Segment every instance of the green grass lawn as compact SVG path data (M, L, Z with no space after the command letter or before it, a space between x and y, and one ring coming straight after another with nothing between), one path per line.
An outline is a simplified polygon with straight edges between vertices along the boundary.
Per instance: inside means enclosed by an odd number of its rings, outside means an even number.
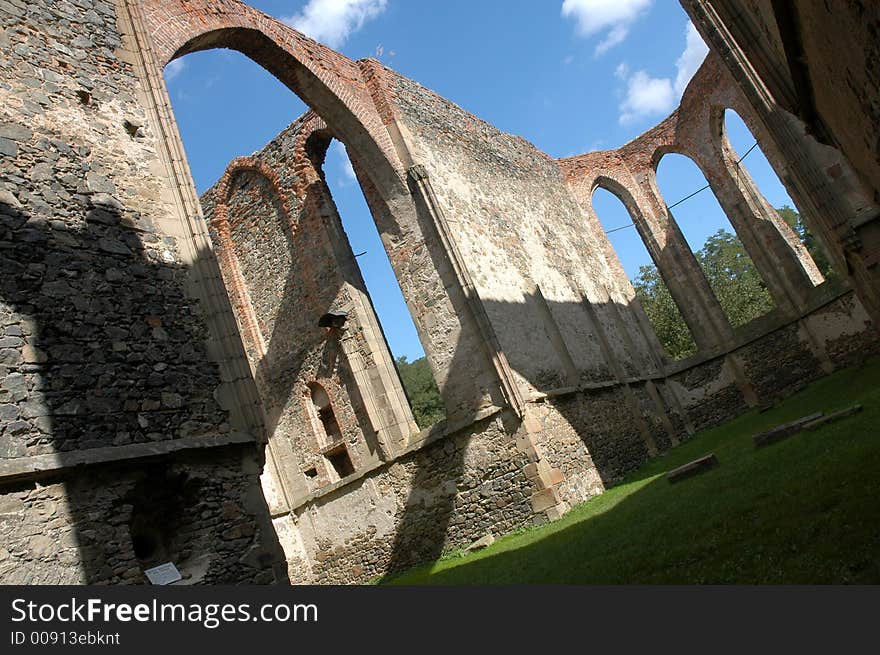
M605 493L574 508L560 521L504 537L488 548L470 555L452 554L433 564L381 581L392 584L508 584L531 583L571 584L814 583L880 583L880 360L872 359L860 368L844 370L815 383L763 414L753 411L719 427L701 433L665 455L652 460ZM750 435L817 411L830 412L848 407L861 402L865 411L810 431L802 431L781 442L756 450ZM669 484L664 473L711 451L717 455L721 466L676 484Z

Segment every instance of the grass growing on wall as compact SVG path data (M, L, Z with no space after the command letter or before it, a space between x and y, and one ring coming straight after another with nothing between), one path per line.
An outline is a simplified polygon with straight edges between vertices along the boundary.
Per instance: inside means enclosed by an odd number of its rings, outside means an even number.
M812 385L763 414L753 411L719 427L702 432L683 445L650 462L599 497L579 505L560 521L503 538L487 549L465 556L456 554L385 581L394 584L507 584L530 583L611 584L774 583L880 583L880 360L872 359L860 368L841 371ZM856 404L865 406L862 412L758 450L753 447L751 435L819 410L830 412ZM663 477L667 471L712 451L717 455L721 466L695 477L672 485Z

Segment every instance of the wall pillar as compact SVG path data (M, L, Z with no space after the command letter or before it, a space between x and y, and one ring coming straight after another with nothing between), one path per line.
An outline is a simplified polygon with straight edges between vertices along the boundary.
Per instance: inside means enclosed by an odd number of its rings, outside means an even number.
M648 250L693 336L699 350L704 353L718 352L733 339L733 330L705 275L657 188L656 175L653 170L647 169L633 174L645 200L636 212L630 212Z
M819 116L808 124L794 113L798 106L797 90L790 73L789 63L768 40L769 29L757 24L752 14L742 11L739 3L732 0L680 0L707 44L726 66L753 111L758 124L752 128L792 197L803 212L810 229L825 246L836 270L848 276L850 283L875 323L880 323L880 200L875 185L865 184L864 166L857 171L847 156L860 155L859 148L843 148L827 139L827 118L834 118L841 124L852 124L859 113L842 110L839 117ZM853 108L845 96L835 99L843 108ZM862 35L850 32L849 36L857 40ZM834 27L825 22L822 29ZM864 162L877 158L860 158ZM825 73L826 80L835 77ZM837 14L846 17L845 11Z
M823 282L824 278L794 231L781 217L760 192L745 168L739 164L737 155L728 142L719 140L713 146L711 157L702 157L701 166L716 197L768 288L776 306L787 315L798 315L804 310L814 287Z
M409 174L409 196L388 201L382 197L364 170L354 153L350 152L351 160L366 201L373 216L390 261L413 319L444 403L448 426L468 424L488 408L510 405L522 412L522 403L517 388L502 390L496 365L509 370L502 352L494 359L488 352L497 352L488 346L475 312L484 308L472 290L461 283L461 269L451 255L449 240L443 238L442 224L426 175L422 178Z

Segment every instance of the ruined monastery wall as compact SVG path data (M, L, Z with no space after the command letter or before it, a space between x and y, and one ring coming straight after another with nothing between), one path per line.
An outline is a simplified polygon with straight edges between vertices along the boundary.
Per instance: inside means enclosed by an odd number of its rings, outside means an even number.
M240 407L230 413L228 386L208 342L215 340L204 317L205 308L194 294L191 267L196 254L176 228L173 189L161 152L165 146L144 102L144 87L124 22L114 2L10 1L0 10L0 78L0 397L0 580L19 583L143 583L142 569L170 558L192 581L272 582L273 533L259 534L269 521L257 480L262 462ZM172 484L187 491L181 496L170 491ZM190 452L211 445L201 457Z
M801 124L744 83L734 57L709 56L671 117L620 149L554 161L520 137L508 135L373 60L352 61L235 0L1 0L0 5L0 552L0 583L145 583L144 569L171 560L189 583L360 583L428 561L487 536L553 520L698 430L721 423L877 351L876 207L856 191L856 175L840 151L805 137ZM265 66L313 108L261 151L232 161L222 179L198 202L160 71L177 56L209 47L233 47ZM426 351L446 407L446 421L418 430L320 167L332 137L344 142ZM657 154L680 150L698 159L777 302L777 310L738 330L731 328L655 184ZM591 192L601 184L622 197L695 337L699 353L684 362L668 362L591 207ZM847 279L825 283L747 175L732 175L732 152L714 120L726 106L735 106L762 142L783 178ZM723 0L684 0L702 31L719 14ZM840 132L844 144L876 129L875 123ZM873 167L861 157L859 179L872 180ZM708 38L714 49L736 54L732 44ZM765 64L781 55L774 35ZM768 4L754 0L768 22Z

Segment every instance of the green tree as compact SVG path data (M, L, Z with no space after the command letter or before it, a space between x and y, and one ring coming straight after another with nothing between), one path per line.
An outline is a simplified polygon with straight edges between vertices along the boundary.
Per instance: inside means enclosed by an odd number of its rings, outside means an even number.
M737 236L722 229L707 239L703 247L695 255L708 280L710 286L732 325L736 327L746 324L773 309L773 301L757 269ZM640 267L638 276L633 282L636 293L662 344L672 359L682 359L695 353L696 349L691 334L659 273L654 265Z
M709 237L702 248L696 255L714 293L733 327L738 327L746 324L773 309L774 304L771 296L757 269L737 236L722 229L715 234Z
M822 274L827 278L833 276L834 272L828 259L815 236L811 233L804 223L799 213L794 209L788 205L781 207L776 210L789 226L793 228L803 243Z
M683 359L696 353L696 345L686 324L666 285L663 281L656 267L652 264L640 267L638 277L633 282L636 294L661 343L670 357L675 360Z
M396 363L403 386L409 398L414 417L418 426L423 429L429 427L445 418L445 411L443 402L429 365L425 357L408 362L405 355L396 359Z

